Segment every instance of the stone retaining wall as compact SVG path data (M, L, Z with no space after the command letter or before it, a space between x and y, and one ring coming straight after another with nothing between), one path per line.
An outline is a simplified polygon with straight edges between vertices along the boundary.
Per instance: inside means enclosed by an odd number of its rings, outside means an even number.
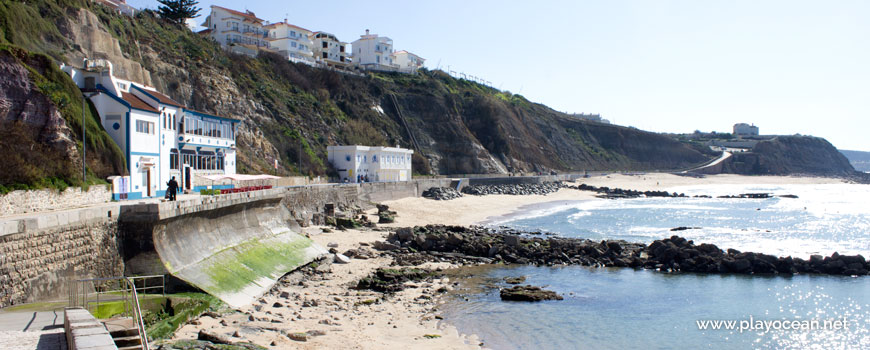
M88 222L80 222L37 231L27 231L0 236L0 308L21 303L50 300L65 300L68 295L68 279L120 276L123 272L123 261L118 254L118 225L116 220L107 219Z
M92 204L109 202L112 197L111 188L106 185L95 185L90 187L86 192L77 187L71 187L62 192L53 189L31 190L23 191L25 190L12 191L5 195L0 195L0 216L64 209Z

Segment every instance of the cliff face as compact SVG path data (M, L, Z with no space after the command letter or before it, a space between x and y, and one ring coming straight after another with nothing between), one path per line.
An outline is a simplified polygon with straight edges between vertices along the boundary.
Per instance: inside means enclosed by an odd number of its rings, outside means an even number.
M804 136L780 136L771 140L759 142L750 152L742 153L735 153L731 160L725 164L723 172L730 173L758 175L777 175L802 174L824 176L855 176L855 170L844 155L839 152L836 148L823 138Z
M337 144L398 145L415 149L414 170L421 173L497 173L560 170L663 170L685 168L709 158L689 147L662 136L634 129L578 120L519 96L427 70L415 75L389 74L350 75L293 64L273 54L261 54L257 59L229 54L209 39L190 32L186 27L165 22L146 10L133 18L117 15L89 1L77 0L53 1L37 0L24 3L0 3L0 37L9 42L78 67L83 56L112 59L117 75L153 86L193 109L242 120L237 136L239 172L271 172L274 160L279 160L278 174L304 173L314 175L327 174L326 145ZM15 29L18 16L32 16L36 26L27 31Z
M0 173L0 187L40 187L51 186L60 187L81 182L81 96L74 84L63 76L52 60L46 56L30 54L24 50L0 44L0 101L0 156L0 162L4 169ZM88 135L88 166L91 176L102 178L123 172L123 161L118 148L94 119L92 110L88 109L86 116Z

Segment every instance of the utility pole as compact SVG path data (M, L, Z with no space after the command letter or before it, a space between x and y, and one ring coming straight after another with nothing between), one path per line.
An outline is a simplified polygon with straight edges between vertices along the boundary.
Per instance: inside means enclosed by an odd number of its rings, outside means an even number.
M96 95L100 92L93 92L89 94L82 93L82 118L81 120L82 128L83 146L82 169L83 185L87 183L86 174L86 133L85 110L87 107L87 99Z

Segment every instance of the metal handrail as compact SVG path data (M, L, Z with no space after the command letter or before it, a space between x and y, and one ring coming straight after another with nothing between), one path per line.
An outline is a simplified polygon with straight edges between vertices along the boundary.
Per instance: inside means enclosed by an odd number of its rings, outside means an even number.
M142 317L141 308L139 302L138 295L135 284L131 278L123 278L128 284L132 293L132 308L134 312L134 320L138 329L139 336L142 347L143 350L149 350L149 348L147 336L144 321Z
M98 307L101 303L101 294L120 293L124 309L123 315L126 317L131 317L136 325L142 346L144 350L149 350L148 341L143 317L139 300L138 291L144 291L156 289L162 289L162 294L165 298L165 275L149 275L145 276L117 277L83 279L71 281L69 292L69 306L80 306L87 310L90 310L89 304L94 303ZM102 286L98 287L98 282L107 282L110 281L118 281L117 289L102 290ZM161 286L148 286L148 280L161 278ZM90 300L88 286L89 282L96 296L95 302ZM142 287L136 287L136 280L141 280ZM106 302L105 298L102 302Z

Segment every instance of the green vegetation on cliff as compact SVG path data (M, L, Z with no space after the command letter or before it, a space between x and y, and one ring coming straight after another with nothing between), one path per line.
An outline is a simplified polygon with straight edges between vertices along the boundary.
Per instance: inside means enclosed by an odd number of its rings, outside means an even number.
M71 39L76 28L95 25L117 40L124 58L137 62L149 71L152 85L193 109L240 119L238 166L240 172L272 172L272 160L279 160L278 174L324 175L330 172L325 149L330 144L361 144L415 148L414 167L417 173L487 173L601 170L662 170L683 168L706 161L710 157L664 136L635 129L580 120L527 100L521 96L472 82L453 78L439 71L423 71L414 75L387 73L346 74L292 63L275 54L263 53L254 58L227 53L208 37L193 33L184 26L161 19L151 11L142 11L134 17L122 16L89 1L41 1L0 5L0 30L4 41L73 65L81 64L70 58L85 51ZM20 23L22 16L34 18L28 23ZM97 24L86 18L98 18Z
M82 112L83 100L78 89L65 73L61 72L54 61L45 55L31 53L24 49L7 44L0 44L0 70L4 71L4 81L0 85L6 90L2 94L9 103L0 116L0 146L4 151L0 153L0 163L4 164L4 171L0 172L0 194L10 190L48 187L62 189L70 185L85 185L89 183L102 182L106 176L123 173L124 160L119 148L103 129L92 105L88 102L84 118L87 135L88 165L88 183L83 183L81 176L81 159L78 155L82 147ZM15 86L20 89L30 87L29 91L10 91ZM13 74L20 67L24 68L24 75ZM54 113L58 113L62 120L55 120ZM73 148L76 152L72 158L69 153Z

